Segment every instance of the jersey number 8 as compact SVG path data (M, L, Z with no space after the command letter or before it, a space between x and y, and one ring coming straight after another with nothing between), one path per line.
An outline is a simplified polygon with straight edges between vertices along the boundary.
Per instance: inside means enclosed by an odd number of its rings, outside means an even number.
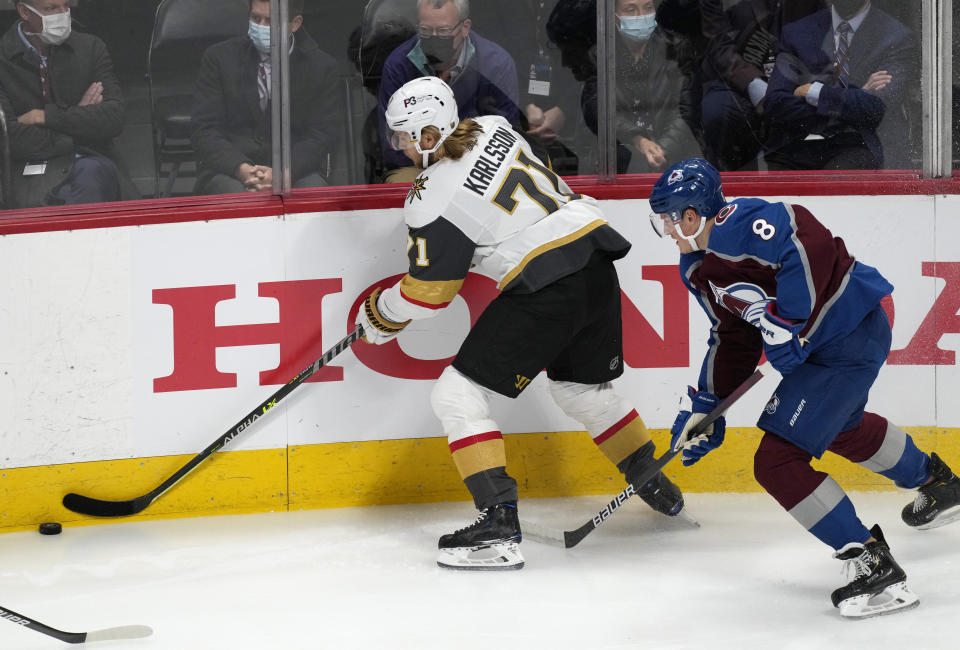
M752 231L762 239L768 241L774 237L776 233L776 227L771 224L762 218L757 218L752 225Z

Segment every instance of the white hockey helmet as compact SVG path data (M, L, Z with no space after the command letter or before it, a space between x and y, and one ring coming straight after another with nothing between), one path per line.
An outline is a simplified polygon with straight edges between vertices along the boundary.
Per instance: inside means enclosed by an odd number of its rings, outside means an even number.
M386 123L391 132L391 145L394 149L403 150L409 142L414 143L417 151L423 155L423 166L428 167L428 157L456 128L459 123L459 118L457 105L452 89L442 80L432 75L415 79L406 83L394 92L389 101L385 113ZM440 136L435 146L427 150L422 149L420 143L422 130L430 124L439 130Z

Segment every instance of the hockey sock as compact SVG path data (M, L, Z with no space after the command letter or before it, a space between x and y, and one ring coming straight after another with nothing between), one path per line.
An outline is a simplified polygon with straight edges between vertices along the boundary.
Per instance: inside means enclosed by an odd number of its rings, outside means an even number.
M839 433L827 450L895 481L898 486L905 488L915 488L929 478L929 457L917 448L911 436L879 415L864 411L864 417L856 428Z
M517 482L507 474L505 468L506 462L503 438L499 430L462 438L448 443L454 462L478 509L506 501L517 501Z
M834 549L839 549L852 542L863 543L870 538L870 533L858 518L852 503L839 485L827 474L815 470L809 465L812 457L809 453L771 433L765 433L756 453L754 461L754 471L756 479L777 502L809 532Z
M466 486L474 500L475 507L480 510L505 502L511 502L515 504L518 499L518 490L516 481L506 473L505 467L502 466L478 472L463 479Z

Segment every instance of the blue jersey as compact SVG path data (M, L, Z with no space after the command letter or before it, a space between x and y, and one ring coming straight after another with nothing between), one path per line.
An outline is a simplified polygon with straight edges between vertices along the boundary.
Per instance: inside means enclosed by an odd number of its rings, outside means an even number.
M762 354L762 339L756 325L767 303L775 299L777 316L804 324L799 336L808 339L811 353L851 333L894 287L874 268L857 261L847 251L843 240L834 236L805 207L756 199L738 199L731 202L716 215L706 250L680 256L680 269L683 281L705 310L712 324L708 350L701 369L699 388L723 397L733 391L754 369Z

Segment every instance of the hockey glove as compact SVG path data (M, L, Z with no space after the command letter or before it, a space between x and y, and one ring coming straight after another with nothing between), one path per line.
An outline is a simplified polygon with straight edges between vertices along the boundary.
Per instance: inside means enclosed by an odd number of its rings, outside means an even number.
M804 347L799 335L806 322L792 323L775 315L776 302L770 301L760 318L758 326L762 334L764 350L767 358L775 369L783 375L787 375L806 360L809 353Z
M682 397L680 410L671 430L671 447L675 450L683 448L681 459L683 466L693 465L709 452L722 444L725 432L725 418L721 415L700 434L690 437L692 428L717 406L719 399L714 395L705 391L697 391L692 387L688 387L687 394Z
M358 311L355 323L363 328L364 336L363 340L369 343L380 345L388 342L397 336L401 330L409 324L409 320L402 323L397 323L389 320L382 316L378 308L378 300L381 291L379 287L366 298Z

